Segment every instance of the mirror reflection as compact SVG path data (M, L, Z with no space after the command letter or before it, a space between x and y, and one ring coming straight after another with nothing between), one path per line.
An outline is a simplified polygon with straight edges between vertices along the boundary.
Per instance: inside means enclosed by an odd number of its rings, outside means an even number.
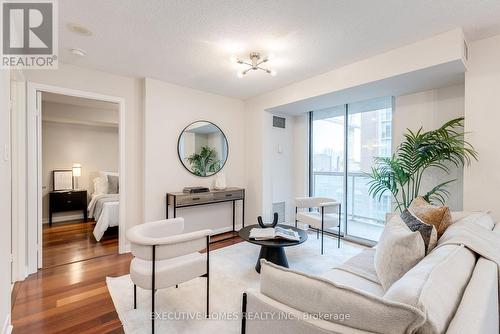
M179 158L186 169L195 175L204 177L213 175L220 171L226 162L228 155L228 144L225 136L221 129L211 122L203 121L197 121L187 126L180 135L178 145L178 150Z

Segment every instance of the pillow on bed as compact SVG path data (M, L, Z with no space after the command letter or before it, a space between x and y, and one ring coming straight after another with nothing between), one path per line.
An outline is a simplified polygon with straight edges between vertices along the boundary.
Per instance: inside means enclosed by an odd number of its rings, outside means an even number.
M106 191L104 192L105 194L109 193L108 176L109 175L114 176L118 176L120 175L116 172L99 171L99 176L103 181L105 184Z
M108 193L111 194L118 194L119 192L119 177L117 176L111 175L107 175L108 185Z
M106 194L108 190L108 185L106 181L101 177L98 177L93 180L94 186L94 194L97 195L102 194Z

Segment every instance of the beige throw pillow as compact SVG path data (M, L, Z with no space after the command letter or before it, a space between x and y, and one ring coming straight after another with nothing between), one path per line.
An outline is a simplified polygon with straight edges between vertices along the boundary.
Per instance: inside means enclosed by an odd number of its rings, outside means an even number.
M426 251L423 239L418 231L412 232L406 225L399 216L394 216L386 225L378 243L376 249L374 263L376 272L382 287L386 290L419 262L425 255Z
M438 238L440 238L448 226L452 225L452 219L449 208L448 206L437 206L430 204L422 197L416 197L412 202L408 210L413 214L419 218L425 223L434 225L436 227Z

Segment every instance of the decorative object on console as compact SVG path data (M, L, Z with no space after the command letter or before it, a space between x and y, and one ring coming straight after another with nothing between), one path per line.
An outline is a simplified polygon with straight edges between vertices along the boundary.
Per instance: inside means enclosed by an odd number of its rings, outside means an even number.
M422 179L426 171L437 168L449 173L451 164L457 167L469 165L473 159L478 160L478 153L470 143L465 140L463 130L464 118L460 117L449 121L436 130L424 132L422 127L415 133L408 129L404 136L405 140L397 147L392 157L375 157L375 165L369 175L371 179L369 183L369 194L376 199L380 199L385 192L389 191L397 204L397 208L402 212L409 207L412 201L420 195L420 188ZM429 203L439 203L444 204L449 193L446 189L447 185L456 180L449 180L440 183L422 196Z
M78 189L78 177L82 176L81 175L82 169L81 164L77 163L74 163L72 169L72 173L74 180L74 189Z
M205 177L213 175L219 172L224 166L228 157L228 143L226 137L220 128L211 122L205 121L197 121L188 125L181 133L178 140L178 155L181 162L186 169L191 173L197 176Z
M274 228L278 223L278 214L276 211L273 215L273 222L270 224L265 224L263 221L261 216L258 216L257 221L258 219L258 224L263 228Z
M193 187L184 187L183 189L183 193L201 193L208 192L211 190L207 187L197 186Z
M223 172L219 172L221 173L218 173L215 179L214 185L214 189L219 190L223 190L227 188L226 180L225 175Z

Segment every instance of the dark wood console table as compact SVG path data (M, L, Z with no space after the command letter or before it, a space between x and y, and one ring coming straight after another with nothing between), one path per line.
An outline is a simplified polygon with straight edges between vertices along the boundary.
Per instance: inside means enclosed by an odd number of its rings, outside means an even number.
M209 192L195 193L172 192L166 194L166 218L169 219L169 207L173 208L173 218L175 218L177 209L203 205L215 204L219 203L232 202L232 232L235 232L235 205L236 201L241 200L242 202L242 227L244 227L245 205L245 189L236 187L230 187L223 190L210 190Z

